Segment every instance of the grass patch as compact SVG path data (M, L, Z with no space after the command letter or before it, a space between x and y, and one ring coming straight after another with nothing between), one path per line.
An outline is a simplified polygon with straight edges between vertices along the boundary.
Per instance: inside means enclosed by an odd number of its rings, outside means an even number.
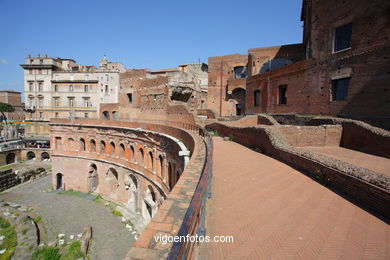
M39 216L37 216L33 218L33 221L36 223L40 223L42 220L43 219Z
M74 189L70 189L68 190L57 192L57 194L63 195L67 195L74 196L90 200L94 200L96 197L96 196L89 193L86 193L78 191L72 190Z
M75 241L70 244L66 253L66 254L61 257L61 260L72 260L85 257L84 256L83 253L80 251L81 247L81 242L79 241Z
M112 209L111 211L114 216L117 216L122 217L123 216L121 212L115 209Z
M42 246L44 247L37 247L34 251L32 256L32 260L60 260L61 256L61 255L58 248L54 247Z
M64 195L68 195L79 196L83 194L83 193L76 191L75 191L72 189L68 190L58 192L58 194Z
M9 222L3 218L0 217L0 226L1 230L0 231L0 235L6 236L5 237L5 238L0 246L0 250L6 249L6 251L1 255L0 256L0 260L7 260L11 259L14 253L15 249L17 245L17 237L15 227L11 226Z
M93 200L95 202L99 203L103 203L104 200L103 199L101 195L97 195Z
M217 132L219 131L213 131L212 133L211 131L211 136L215 136L218 137L221 135Z

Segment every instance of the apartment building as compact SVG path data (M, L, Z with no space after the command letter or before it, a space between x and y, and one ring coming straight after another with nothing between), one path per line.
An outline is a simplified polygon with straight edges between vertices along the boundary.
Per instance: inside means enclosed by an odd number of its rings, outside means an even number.
M78 65L74 59L53 58L46 55L42 58L39 54L37 57L28 56L25 61L21 66L24 70L24 81L26 112L26 135L48 135L48 123L51 118L98 118L99 105L103 103L117 103L119 90L119 74L126 70L123 64L116 62L111 62L105 57L99 61L99 66L89 65Z

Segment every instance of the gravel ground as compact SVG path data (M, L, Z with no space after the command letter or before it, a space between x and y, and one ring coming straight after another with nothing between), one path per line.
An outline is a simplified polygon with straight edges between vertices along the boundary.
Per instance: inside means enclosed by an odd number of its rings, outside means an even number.
M133 235L125 228L125 224L121 223L121 218L113 215L108 207L105 207L104 204L95 202L86 198L69 195L58 194L54 192L43 192L51 188L51 175L41 179L15 187L9 191L0 195L0 200L12 202L27 206L33 206L35 214L41 217L46 229L49 242L54 241L59 233L63 233L67 236L82 233L84 225L88 225L92 226L93 233L91 259L96 260L110 260L123 259L126 253L135 240Z

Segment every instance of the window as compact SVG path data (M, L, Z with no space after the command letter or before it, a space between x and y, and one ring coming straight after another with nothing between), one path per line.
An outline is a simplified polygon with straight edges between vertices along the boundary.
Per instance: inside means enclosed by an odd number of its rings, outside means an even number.
M247 76L247 67L243 66L237 66L239 67L234 67L234 77L235 79L242 78L246 78Z
M29 82L28 85L29 83L29 91L32 92L33 92L33 82Z
M85 81L88 81L89 79L89 75L85 75Z
M39 120L43 120L43 112L39 112Z
M59 113L57 112L55 112L55 118L59 118Z
M29 74L33 74L33 70L31 69L29 69Z
M132 102L132 93L127 93L128 101L129 104L133 103Z
M38 98L38 105L39 107L43 107L43 98L44 97L40 96Z
M351 23L335 28L334 37L334 52L340 51L346 49L351 48L351 42L352 28L352 24Z
M33 107L34 103L34 97L29 97L29 106L32 107Z
M255 92L254 90L254 106L260 106L261 98L261 94L260 90L256 90Z
M43 82L38 82L38 91L41 92L43 91Z
M43 65L43 59L40 59L40 64Z
M88 113L84 113L84 117L86 118L90 118L89 117Z
M69 92L73 92L73 85L69 85Z
M87 98L83 98L84 107L90 107L91 106L90 103L90 98L86 97Z
M70 81L73 81L74 80L74 76L72 74L70 77Z
M109 75L107 73L105 76L105 81L109 81Z
M70 107L74 107L74 98L68 98L69 106Z
M42 74L42 69L38 69L38 74Z
M54 107L59 107L59 98L58 97L54 97L53 99Z
M59 80L58 75L55 75L55 81L58 81Z
M89 86L88 85L84 85L84 92L87 93L88 92L88 88Z
M54 85L54 92L58 92L58 85Z
M332 80L332 101L337 101L344 100L347 98L348 92L348 88L350 80L350 78L344 78L340 79Z
M279 104L287 104L287 98L286 94L287 90L287 85L280 85L279 88Z
M105 93L108 93L109 89L109 86L107 85L105 85Z

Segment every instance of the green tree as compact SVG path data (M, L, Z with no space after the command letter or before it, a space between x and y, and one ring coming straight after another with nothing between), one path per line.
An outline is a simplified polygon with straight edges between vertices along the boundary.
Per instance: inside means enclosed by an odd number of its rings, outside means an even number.
M5 103L0 102L0 109L2 120L5 120L3 121L7 122L7 115L6 117L5 112L14 112L15 110L15 109L11 104Z
M7 118L5 114L5 112L14 112L15 110L15 109L12 105L8 103L4 103L0 102L0 111L2 115L2 119L6 122L7 122Z
M8 103L4 103L0 102L0 111L1 115L0 119L5 122L4 127L4 135L6 139L8 135L7 122L7 118L5 113L8 112L13 112L15 109L12 105Z

